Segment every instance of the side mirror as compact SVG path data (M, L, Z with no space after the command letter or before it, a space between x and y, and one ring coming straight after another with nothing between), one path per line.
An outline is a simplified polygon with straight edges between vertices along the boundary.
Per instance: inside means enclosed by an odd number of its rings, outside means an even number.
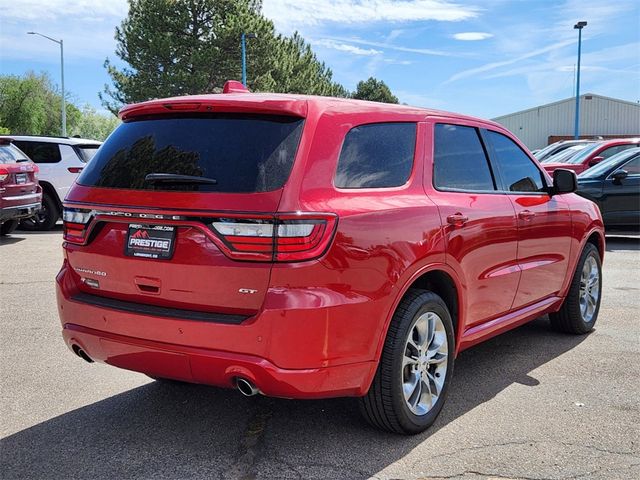
M604 157L600 156L596 156L588 162L588 165L591 167L596 165L602 161L603 159L604 161Z
M628 176L628 172L624 170L619 170L613 173L612 177L613 181L618 184L622 183L622 179L623 180Z
M553 173L553 185L551 193L553 195L558 194L571 193L577 191L577 177L574 171L566 169L556 169Z

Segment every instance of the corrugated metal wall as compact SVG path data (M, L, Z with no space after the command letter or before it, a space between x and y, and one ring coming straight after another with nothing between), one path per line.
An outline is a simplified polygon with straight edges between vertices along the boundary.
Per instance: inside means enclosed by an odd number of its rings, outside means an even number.
M542 148L548 144L548 137L552 135L573 135L574 131L575 99L569 99L492 119L503 125L516 135L531 149ZM636 104L591 94L585 94L580 97L580 135L640 135L640 104Z

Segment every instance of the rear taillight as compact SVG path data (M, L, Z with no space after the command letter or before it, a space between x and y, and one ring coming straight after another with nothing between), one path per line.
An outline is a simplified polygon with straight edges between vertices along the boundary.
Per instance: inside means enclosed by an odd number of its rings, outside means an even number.
M81 244L85 242L88 225L93 217L94 212L91 210L72 208L65 208L63 210L63 239L72 243L77 243Z
M84 167L69 167L67 168L70 173L78 174L78 173L82 172L82 171Z
M311 260L322 255L331 241L338 218L332 214L279 214L274 217L262 218L220 218L210 223L212 230L223 243L223 251L231 258L239 260L268 261L286 262Z
M33 171L32 169L34 180L38 180L39 174L39 166L34 164L33 167Z
M0 182L1 182L7 179L9 175L9 171L5 168L0 168Z

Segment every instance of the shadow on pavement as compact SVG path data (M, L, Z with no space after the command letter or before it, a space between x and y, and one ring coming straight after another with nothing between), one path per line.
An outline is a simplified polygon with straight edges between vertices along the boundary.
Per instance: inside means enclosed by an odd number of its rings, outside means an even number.
M5 245L14 244L22 241L26 239L23 237L17 236L14 234L10 234L12 235L4 236L0 236L0 245Z
M52 229L43 231L33 231L23 230L19 228L15 231L13 235L40 235L45 234L62 233L63 229L62 223L57 223Z
M640 250L640 237L607 236L606 241L606 252L625 251L636 251ZM606 256L605 259L606 262Z
M293 401L258 397L244 398L238 392L194 385L154 382L67 413L0 440L0 470L5 478L27 477L38 478L273 478L367 478L406 455L429 436L472 409L489 400L514 383L532 386L540 384L529 373L580 344L586 337L563 335L550 330L546 316L462 353L457 361L453 384L446 404L437 422L429 431L411 438L376 431L360 420L354 399L341 399L317 401Z

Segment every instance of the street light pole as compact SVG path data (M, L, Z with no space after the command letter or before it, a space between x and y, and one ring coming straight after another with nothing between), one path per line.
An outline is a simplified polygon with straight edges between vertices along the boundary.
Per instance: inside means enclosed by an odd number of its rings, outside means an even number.
M246 38L257 38L256 34L251 33L245 34L244 31L241 35L241 52L242 74L242 83L246 88L247 84L246 59Z
M580 21L574 25L574 29L577 29L579 33L578 44L578 58L577 62L576 85L575 117L574 136L575 139L579 139L580 131L580 73L581 51L581 37L582 29L587 25L587 21Z
M64 58L63 39L57 40L46 35L36 32L27 32L27 34L33 35L37 35L56 43L60 46L61 70L61 124L62 122L61 128L62 136L67 136L66 121L66 102L65 97L64 74Z

